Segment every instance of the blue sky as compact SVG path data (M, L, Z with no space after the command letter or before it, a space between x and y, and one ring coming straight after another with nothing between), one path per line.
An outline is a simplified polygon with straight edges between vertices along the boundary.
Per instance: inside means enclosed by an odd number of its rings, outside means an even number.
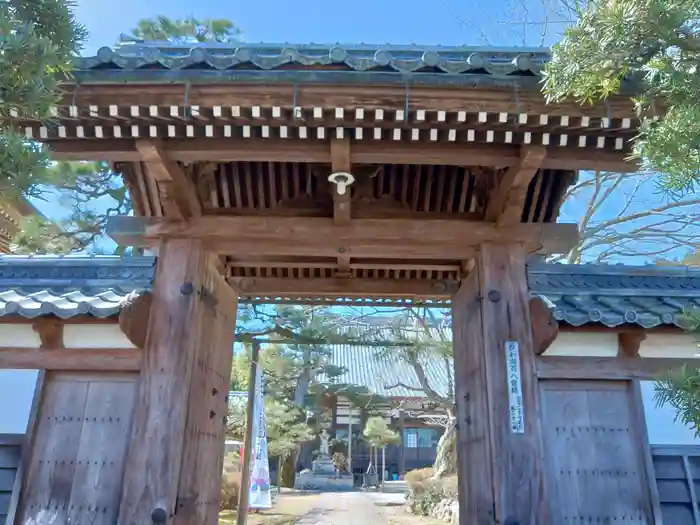
M556 42L571 15L558 11L559 0L437 0L432 3L414 0L356 0L339 4L318 0L297 0L290 2L279 0L238 1L204 0L78 0L75 14L90 32L83 54L93 56L100 47L114 45L121 33L129 33L140 19L163 14L175 19L193 16L200 18L228 18L241 28L245 42L334 43L457 45L512 47L549 45ZM646 183L633 210L656 206L663 201L652 183ZM623 201L626 184L597 213L600 218L615 217ZM561 219L574 222L582 215L586 199L580 197L565 204ZM37 202L37 207L50 218L58 219L66 215L66 211L55 198L48 202ZM636 257L623 262L644 263L646 258ZM686 249L682 249L673 254L678 256ZM111 250L111 243L106 243L105 248Z
M528 1L527 16L517 0L493 0L486 2L479 0L436 0L432 3L414 0L356 0L340 3L317 0L296 0L292 2L280 0L239 1L233 0L78 0L76 15L89 31L90 37L84 53L92 54L101 46L114 44L120 32L128 32L139 19L162 14L176 19L192 15L198 18L228 18L243 30L245 40L250 42L331 43L367 43L467 45L485 45L514 46L523 44L523 25L510 23L527 19L534 23L544 20L543 7L552 0ZM538 45L537 27L529 26L530 31L525 31L527 45Z

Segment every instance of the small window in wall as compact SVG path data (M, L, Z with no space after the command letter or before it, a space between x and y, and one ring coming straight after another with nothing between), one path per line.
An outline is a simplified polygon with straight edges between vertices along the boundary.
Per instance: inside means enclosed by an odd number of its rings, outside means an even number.
M439 433L435 429L427 428L414 428L410 429L405 429L403 434L404 446L408 448L435 448L439 439Z
M652 447L653 464L662 516L664 523L675 525L700 525L700 508L697 503L700 498L700 446L670 446L668 447Z

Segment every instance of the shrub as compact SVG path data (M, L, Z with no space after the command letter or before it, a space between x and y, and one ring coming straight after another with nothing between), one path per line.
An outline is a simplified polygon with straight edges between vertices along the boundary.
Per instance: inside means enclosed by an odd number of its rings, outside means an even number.
M408 485L410 492L414 494L422 494L427 488L433 476L434 472L433 468L429 467L429 468L418 469L407 472L404 476L404 479Z
M238 501L241 483L241 479L240 460L233 455L227 454L224 459L224 465L222 474L221 493L221 497L220 510L232 510L236 509Z
M408 506L413 514L425 516L431 516L436 507L443 499L452 498L457 498L458 485L457 484L457 476L450 476L438 479L433 478L434 472L432 468L425 468L408 472L404 477L409 487L409 491L406 498Z

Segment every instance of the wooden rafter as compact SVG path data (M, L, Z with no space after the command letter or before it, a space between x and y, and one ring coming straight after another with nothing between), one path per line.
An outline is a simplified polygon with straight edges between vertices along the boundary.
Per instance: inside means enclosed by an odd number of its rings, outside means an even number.
M238 253L257 256L337 257L339 253L354 258L399 259L464 260L472 257L474 250L483 243L522 243L529 252L550 253L565 253L577 242L578 232L575 224L518 224L506 229L498 228L495 224L456 220L368 219L353 220L346 226L336 226L331 218L301 218L222 216L205 216L185 221L137 217L114 217L108 223L107 232L118 244L128 246L155 246L164 238L186 238L201 239L206 249L215 253L232 255Z
M394 164L507 167L516 164L521 160L518 146L512 145L478 144L468 143L382 142L356 141L353 145L350 161L354 164ZM285 140L252 138L236 141L213 139L165 139L160 146L170 160L185 162L217 161L221 162L242 161L331 163L330 149L326 140ZM142 155L137 151L135 139L115 139L90 141L65 139L51 142L52 155L55 160L103 160L133 162L142 161ZM549 147L542 168L568 170L600 170L624 172L634 172L638 166L626 160L628 155L624 152L584 151L573 148Z
M166 216L176 218L196 217L202 215L202 208L198 198L198 192L193 182L182 169L170 156L162 144L154 141L146 140L136 140L135 147L151 175L157 183Z
M546 148L539 146L522 146L520 150L520 158L518 162L507 169L503 175L496 190L492 194L485 213L485 221L495 222L501 225L514 224L520 222L529 183L543 164L547 152Z

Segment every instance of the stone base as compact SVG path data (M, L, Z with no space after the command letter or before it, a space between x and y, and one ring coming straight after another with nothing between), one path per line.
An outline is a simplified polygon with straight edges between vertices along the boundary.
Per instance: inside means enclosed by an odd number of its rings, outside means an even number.
M333 475L322 475L311 472L300 472L296 476L294 488L298 490L311 490L328 492L339 491L350 491L354 490L353 476L349 474L341 474L337 476Z

